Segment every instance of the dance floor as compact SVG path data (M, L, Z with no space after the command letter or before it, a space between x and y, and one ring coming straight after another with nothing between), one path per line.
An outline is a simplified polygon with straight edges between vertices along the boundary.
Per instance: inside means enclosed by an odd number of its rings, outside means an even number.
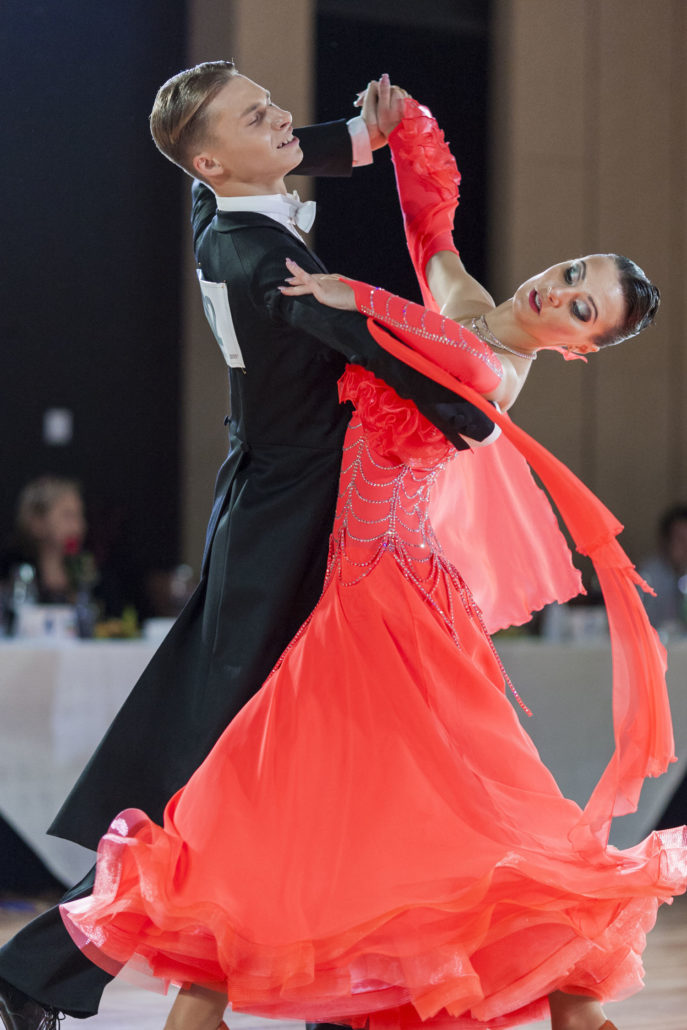
M607 1006L607 1014L617 1025L619 1030L687 1030L687 895L660 910L656 928L650 937L645 956L647 986L641 993L626 1001ZM88 1024L107 1030L120 1030L125 1027L135 1030L161 1030L170 1004L170 998L115 982L105 992L99 1016ZM4 902L0 897L0 944L21 927L37 908L25 902ZM262 1026L273 1030L286 1030L303 1024L262 1020L229 1013L226 1018L231 1030L259 1030ZM74 1030L85 1027L84 1021L68 1019L62 1025L62 1030ZM548 1023L530 1024L532 1030L544 1030Z

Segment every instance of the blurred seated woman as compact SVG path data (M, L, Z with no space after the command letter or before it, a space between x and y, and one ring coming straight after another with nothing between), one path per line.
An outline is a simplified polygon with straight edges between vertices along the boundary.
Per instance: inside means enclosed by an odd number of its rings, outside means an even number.
M78 585L75 567L75 557L81 554L87 530L87 525L80 486L75 480L49 475L45 475L26 483L19 496L17 504L14 536L0 557L0 577L4 580L10 579L15 569L22 564L30 564L34 568L38 603L74 604Z

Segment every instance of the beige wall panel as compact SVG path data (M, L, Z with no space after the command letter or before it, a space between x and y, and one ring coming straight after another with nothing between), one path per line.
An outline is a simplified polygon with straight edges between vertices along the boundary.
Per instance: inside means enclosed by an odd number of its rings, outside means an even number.
M586 177L585 120L586 34L584 0L561 4L545 0L505 0L496 4L493 41L492 178L491 284L497 300L509 295L520 282L549 265L583 252L586 228L583 216L588 185ZM585 371L579 364L563 364L557 355L541 356L514 413L518 421L579 472L583 462L584 444L581 413L584 400Z
M188 65L221 58L233 58L242 72L269 88L278 102L292 111L297 124L310 122L311 118L314 16L312 0L287 3L275 0L191 0L189 7ZM182 421L182 556L198 571L216 473L227 453L227 435L222 421L229 407L226 367L203 315L195 274L188 218L185 214L184 229L188 243L184 271L184 306L182 385L183 400ZM288 182L305 196L307 191L295 177Z
M671 267L664 288L670 299L671 323L666 329L667 338L663 341L670 351L671 390L670 397L672 418L671 429L675 441L672 451L672 462L669 472L668 501L687 503L687 343L687 204L684 199L687 180L687 4L682 0L673 0L674 18L671 63L672 78L671 93L672 117L675 129L672 135L672 152L668 180L673 215L668 250Z
M276 102L292 112L296 124L302 124L310 119L313 84L311 50L314 44L314 17L313 0L242 0L235 4L235 44L233 54L242 73L270 89Z
M613 249L635 258L660 285L670 276L669 243L673 214L668 179L671 156L671 62L673 5L671 0L662 0L652 5L650 34L646 30L646 5L639 0L605 0L598 8L596 23L601 54L598 83L599 153L599 240L604 249ZM670 358L671 297L666 294L661 327L622 347L622 351L605 353L596 364L600 405L596 417L594 485L626 526L625 545L635 555L644 550L660 510L664 507L671 463ZM611 405L605 418L601 406Z
M568 18L566 12L584 11L584 0L576 0L562 7L550 0L505 0L496 4L492 70L493 82L491 122L495 129L491 147L493 161L492 184L494 218L493 235L499 254L492 270L495 285L507 290L529 270L533 258L538 266L549 244L548 235L540 222L534 229L531 214L532 202L547 203L559 213L563 199L561 188L565 190L565 211L575 209L575 191L584 188L579 177L558 179L577 168L584 157L580 146L584 125L584 104L571 101L572 84L584 79L584 27L579 18ZM521 246L526 239L529 253L523 254Z
M651 548L656 514L669 502L687 494L687 414L683 413L687 382L687 355L685 351L687 219L683 197L687 173L687 4L680 0L588 0L497 0L495 7L492 211L492 284L499 298L535 269L576 253L610 248L635 258L661 286L664 298L659 325L639 340L599 356L586 367L558 365L554 358L540 358L516 410L516 418L578 471L628 525L623 541L635 556ZM541 217L541 228L533 229L532 205ZM549 128L545 137L531 131L540 123Z

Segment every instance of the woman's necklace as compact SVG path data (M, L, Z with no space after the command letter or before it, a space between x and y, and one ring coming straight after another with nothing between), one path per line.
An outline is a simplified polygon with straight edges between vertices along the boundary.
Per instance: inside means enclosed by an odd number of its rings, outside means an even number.
M537 358L537 351L530 352L522 351L511 347L503 343L495 336L486 323L484 315L482 314L472 319L470 328L475 335L485 342L496 348L527 360L532 361Z

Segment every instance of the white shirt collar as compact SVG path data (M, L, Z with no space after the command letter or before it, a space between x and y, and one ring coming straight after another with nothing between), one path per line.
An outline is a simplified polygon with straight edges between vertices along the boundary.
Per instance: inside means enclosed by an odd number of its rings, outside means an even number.
M216 196L218 211L252 212L263 214L280 223L302 241L302 238L297 230L295 222L295 210L301 203L295 190L292 194L255 195L247 196Z

